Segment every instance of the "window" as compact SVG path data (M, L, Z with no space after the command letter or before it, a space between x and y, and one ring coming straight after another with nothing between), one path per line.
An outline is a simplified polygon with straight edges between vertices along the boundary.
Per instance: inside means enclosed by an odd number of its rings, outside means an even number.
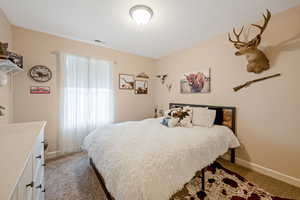
M60 54L60 101L59 144L60 151L63 153L67 153L79 151L84 138L87 135L96 128L113 122L114 118L114 100L113 77L113 64L108 61L94 59L67 54Z

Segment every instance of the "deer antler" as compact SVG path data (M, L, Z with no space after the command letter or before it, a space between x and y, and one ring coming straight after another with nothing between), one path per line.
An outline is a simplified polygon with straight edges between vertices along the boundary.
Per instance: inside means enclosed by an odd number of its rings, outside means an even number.
M230 33L228 35L228 40L235 45L233 46L239 50L234 54L237 56L246 55L246 59L248 60L247 70L248 72L261 73L261 72L270 68L269 60L266 56L258 47L261 41L262 37L261 37L267 26L270 20L271 16L271 12L267 9L267 14L263 14L264 21L263 25L252 24L252 27L253 26L259 29L260 31L252 40L243 42L239 39L243 31L244 27L237 33L235 29L233 29L233 33L236 39L237 40L232 40Z
M262 35L266 28L270 20L271 16L271 12L267 9L267 17L264 13L263 15L264 19L264 25L262 26L255 24L251 24L251 25L256 27L260 29L260 33L257 35Z
M240 32L238 34L234 28L233 31L233 32L236 38L236 40L235 41L231 39L231 37L230 33L228 33L228 37L229 41L233 43L236 48L238 49L242 46L244 46L248 44L256 43L258 45L260 42L261 35L262 35L266 28L270 20L271 16L271 12L267 9L267 15L263 14L264 22L265 23L261 26L256 24L251 24L251 25L260 29L260 33L252 40L248 42L244 42L240 41L240 36L243 31L244 27L244 25L242 28Z
M248 43L240 41L240 36L243 31L244 27L244 25L238 34L235 29L236 28L233 28L233 32L236 38L235 42L234 40L232 40L230 33L228 33L228 37L229 41L233 43L236 48L239 49L240 47L240 45L245 45Z

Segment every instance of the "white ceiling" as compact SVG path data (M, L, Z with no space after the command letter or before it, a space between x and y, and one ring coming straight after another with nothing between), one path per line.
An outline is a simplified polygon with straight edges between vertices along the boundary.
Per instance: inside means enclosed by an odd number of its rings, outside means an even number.
M96 39L105 41L107 47L148 57L157 58L167 55L175 51L193 46L216 35L230 31L233 26L237 26L259 20L263 11L267 8L271 10L273 14L294 6L300 4L300 0L0 0L0 6L4 11L12 24L34 30L40 31L90 42ZM129 17L129 9L136 4L144 4L150 6L154 12L153 20L147 25L139 26Z

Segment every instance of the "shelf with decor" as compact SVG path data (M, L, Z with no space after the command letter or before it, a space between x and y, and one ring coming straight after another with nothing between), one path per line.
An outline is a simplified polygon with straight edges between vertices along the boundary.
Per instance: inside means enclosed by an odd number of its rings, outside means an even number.
M14 63L8 59L4 59L0 58L0 86L5 86L7 84L8 78L7 78L9 74L15 74L19 72L24 71L24 70Z
M24 71L24 70L14 63L8 59L1 59L0 57L0 72L7 73L14 73L22 71Z

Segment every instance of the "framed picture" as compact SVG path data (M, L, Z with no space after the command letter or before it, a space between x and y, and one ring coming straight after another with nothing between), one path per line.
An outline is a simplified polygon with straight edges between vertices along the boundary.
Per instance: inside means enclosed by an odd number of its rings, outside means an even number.
M181 79L180 82L180 89L181 93L185 94L196 93L209 93L210 91L210 70L208 67L208 69L197 72L193 72L185 73Z
M130 90L134 89L134 84L135 80L134 75L126 74L119 74L119 89L126 89Z
M145 80L136 80L135 83L135 94L148 94L148 82Z
M31 86L30 89L30 94L50 94L50 87L46 86Z

